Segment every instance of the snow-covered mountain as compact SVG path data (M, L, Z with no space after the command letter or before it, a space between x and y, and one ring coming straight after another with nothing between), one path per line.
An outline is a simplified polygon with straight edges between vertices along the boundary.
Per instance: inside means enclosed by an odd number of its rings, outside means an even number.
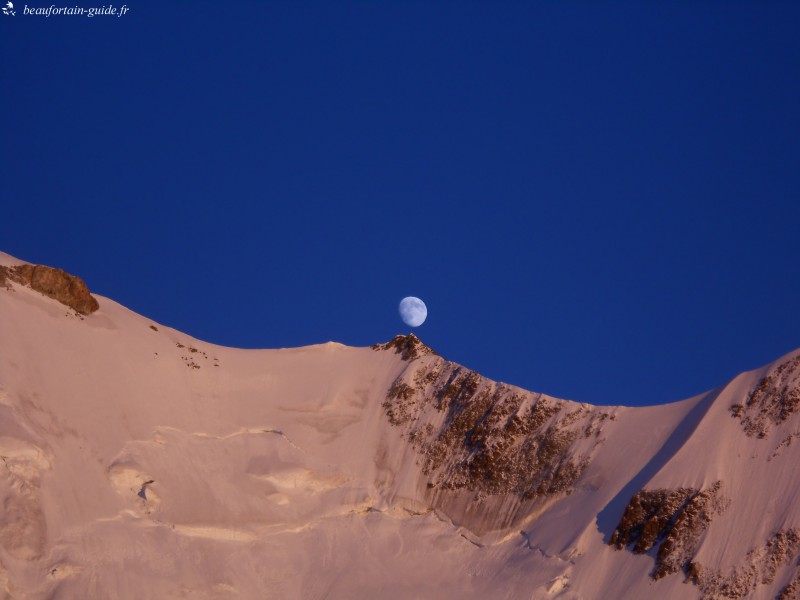
M489 380L440 356L411 334L365 349L331 343L295 349L241 350L208 344L134 313L108 298L92 297L81 281L58 270L32 266L0 253L0 598L283 599L800 598L800 480L797 467L800 450L800 350L738 377L720 388L674 404L641 408L592 406L558 399Z

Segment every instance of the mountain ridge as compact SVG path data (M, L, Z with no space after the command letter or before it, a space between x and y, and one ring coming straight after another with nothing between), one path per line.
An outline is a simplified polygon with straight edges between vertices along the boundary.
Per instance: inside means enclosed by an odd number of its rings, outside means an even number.
M0 385L0 490L6 510L0 521L0 590L9 598L113 597L316 598L388 597L605 598L611 597L788 598L797 590L800 513L792 500L799 489L793 466L798 454L798 350L716 389L682 401L651 407L598 406L554 398L488 379L437 354L412 333L366 349L330 344L283 350L242 350L208 344L145 318L100 295L97 310L85 316L17 281L0 292ZM0 254L0 266L16 266L22 262Z

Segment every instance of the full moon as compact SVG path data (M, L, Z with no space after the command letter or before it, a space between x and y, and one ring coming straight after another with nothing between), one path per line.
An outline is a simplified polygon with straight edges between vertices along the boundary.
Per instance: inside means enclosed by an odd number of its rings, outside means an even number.
M427 316L427 309L425 304L421 299L414 297L404 297L399 304L399 313L404 323L409 326L413 327L417 327L423 324Z

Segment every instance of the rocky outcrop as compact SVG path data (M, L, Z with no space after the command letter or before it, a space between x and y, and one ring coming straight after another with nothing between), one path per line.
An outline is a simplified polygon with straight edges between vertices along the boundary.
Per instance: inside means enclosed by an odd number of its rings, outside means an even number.
M84 315L88 315L99 308L98 302L90 293L85 283L81 278L71 275L60 269L39 265L24 264L10 267L0 266L0 287L9 287L9 282L14 282L26 286L67 306Z
M748 436L762 438L767 437L770 428L770 424L779 425L784 422L800 408L800 354L796 357L783 363L764 377L748 395L745 404L734 404L729 409L733 417L740 420L743 430Z
M431 355L438 355L436 352L426 345L417 337L413 333L406 336L402 335L395 336L390 342L382 344L376 344L371 346L372 349L378 351L385 351L392 350L396 353L400 354L402 359L409 362L421 357Z
M780 443L776 447L772 455L766 460L770 461L780 455L782 451L792 445L794 441L800 437L800 432L794 431L796 432L791 433L782 439Z
M779 570L793 562L800 552L800 532L796 529L788 529L775 532L762 546L749 551L742 563L724 573L706 568L700 565L692 563L687 568L689 579L697 585L701 591L703 600L711 600L719 598L737 599L751 597L759 585L772 585ZM800 583L800 576L797 572L794 577L781 591L776 597L780 600L796 599Z
M776 600L795 600L800 597L800 573L796 573L790 582L781 591Z
M422 360L416 359L433 353L424 352L427 347L415 338L396 339L380 349L393 348L412 364L390 385L383 407L390 424L401 428L414 449L433 504L447 503L447 494L472 493L475 502L502 497L508 499L516 508L493 526L508 527L520 513L535 500L571 493L577 481L589 463L591 450L605 440L601 436L603 423L615 417L599 408L562 401L489 380L475 372L436 356Z
M633 544L632 552L639 554L646 553L652 548L663 538L671 527L677 515L683 508L690 497L698 492L695 488L681 488L673 490L664 489L646 490L641 490L634 495L626 508L622 518L611 538L610 543L620 550Z
M631 545L634 553L646 553L658 545L655 569L651 574L654 580L683 569L691 575L692 565L691 561L694 556L702 534L708 527L715 515L720 513L727 507L727 502L720 493L721 482L717 482L710 489L703 491L691 488L641 490L631 499L609 543L619 550Z

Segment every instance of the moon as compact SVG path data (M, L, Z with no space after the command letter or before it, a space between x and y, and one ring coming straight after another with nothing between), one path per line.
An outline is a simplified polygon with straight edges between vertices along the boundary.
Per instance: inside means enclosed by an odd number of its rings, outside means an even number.
M417 327L423 324L427 316L427 309L425 303L417 297L410 296L402 299L399 305L399 313L404 323L409 326L413 327Z

